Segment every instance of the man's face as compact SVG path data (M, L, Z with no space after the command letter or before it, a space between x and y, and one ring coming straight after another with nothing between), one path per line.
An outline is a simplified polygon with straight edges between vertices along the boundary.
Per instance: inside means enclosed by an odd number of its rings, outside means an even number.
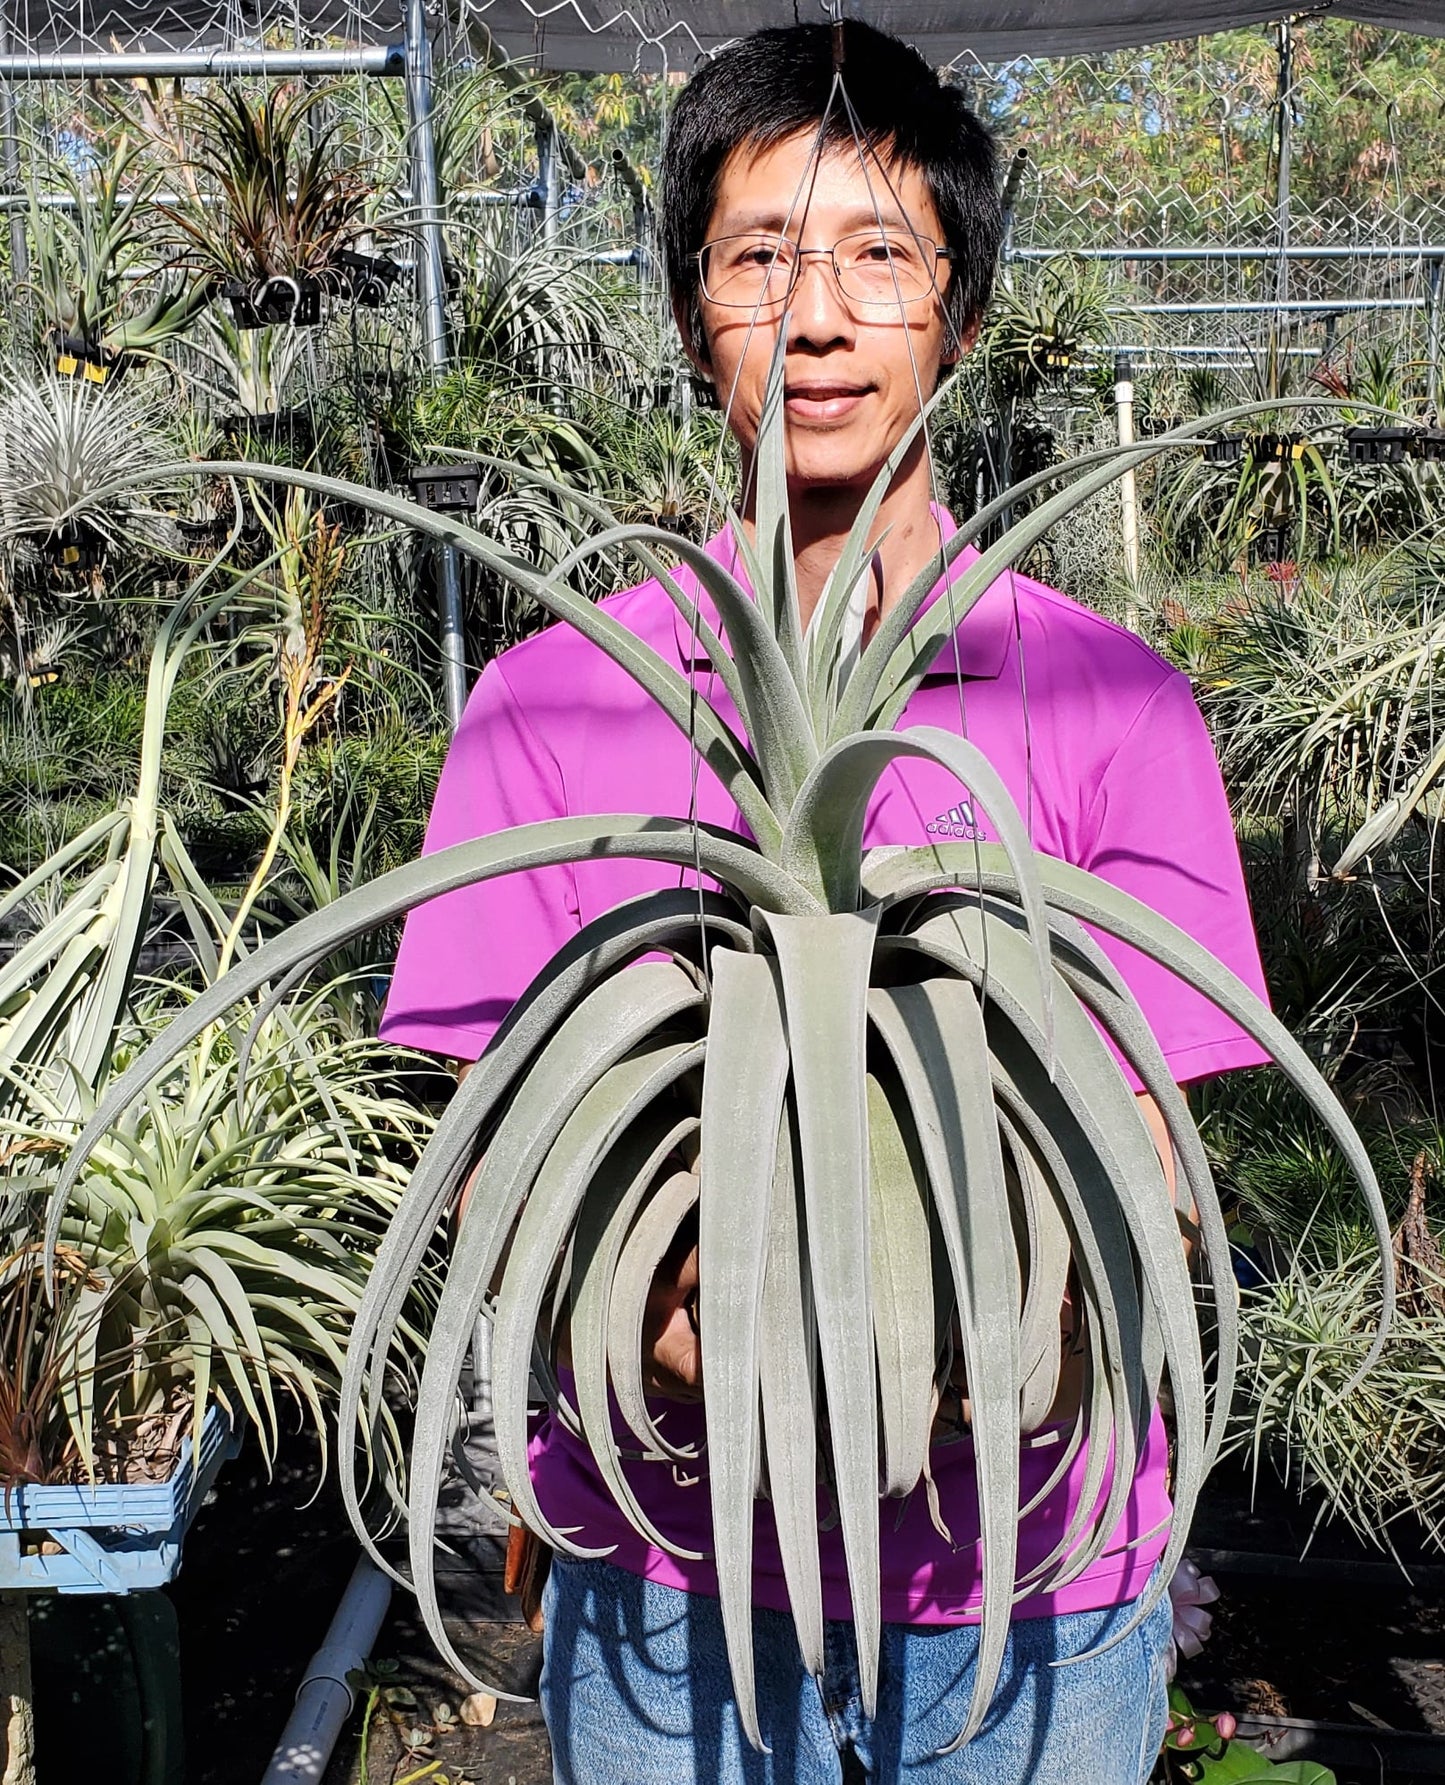
M788 305L738 309L700 298L708 358L705 369L745 451L755 444L770 364L780 329L787 328L785 376L788 471L793 487L866 487L935 387L941 366L956 350L939 294L908 303L856 303L841 291L827 255L804 254ZM850 144L818 154L812 133L802 133L766 150L737 150L723 166L706 241L754 233L788 237L802 249L831 249L838 241L879 227L944 244L943 232L931 194L917 170L887 164L887 174ZM950 263L938 262L937 285L946 289Z

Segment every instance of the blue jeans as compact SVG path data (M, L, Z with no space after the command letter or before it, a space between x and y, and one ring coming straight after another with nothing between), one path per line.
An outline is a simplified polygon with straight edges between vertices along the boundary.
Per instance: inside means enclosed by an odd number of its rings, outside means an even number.
M888 1785L1144 1785L1162 1742L1166 1718L1165 1653L1172 1623L1168 1595L1139 1629L1098 1658L1070 1667L1049 1664L1092 1648L1127 1622L1132 1606L1014 1622L993 1707L980 1735L953 1756L935 1754L960 1731L970 1694L977 1646L977 1627L883 1625L877 1716L870 1722L861 1711L852 1624L828 1622L824 1678L817 1682L804 1671L789 1617L766 1609L754 1614L760 1728L772 1753L754 1752L737 1720L718 1602L660 1585L606 1564L555 1558L544 1596L546 1630L540 1700L552 1742L556 1785L841 1785L846 1752L867 1779Z

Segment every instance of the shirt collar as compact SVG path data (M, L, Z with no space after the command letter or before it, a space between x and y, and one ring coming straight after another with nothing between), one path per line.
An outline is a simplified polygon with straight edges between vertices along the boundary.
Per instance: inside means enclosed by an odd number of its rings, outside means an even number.
M928 676L960 674L970 680L995 680L1003 671L1015 625L1014 573L1007 570L991 584L954 630L953 639L945 638ZM747 587L730 524L712 537L703 549ZM978 560L979 550L973 544L964 547L924 602L924 611L933 606ZM698 600L702 617L716 630L718 623L715 606L690 573L680 568L674 575L685 592ZM684 665L694 657L690 626L682 613L673 607L673 622L679 665ZM948 510L936 504L933 509L944 543L958 530ZM700 662L706 655L699 646L695 659Z

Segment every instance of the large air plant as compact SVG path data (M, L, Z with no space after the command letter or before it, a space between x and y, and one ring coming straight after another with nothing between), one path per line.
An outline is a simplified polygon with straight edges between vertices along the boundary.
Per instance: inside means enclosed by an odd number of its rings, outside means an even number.
M1184 934L1103 880L1036 854L997 773L967 740L934 728L892 729L955 626L1011 561L1079 502L1175 439L1083 458L1034 482L1073 477L951 583L951 599L925 605L942 568L998 516L997 503L953 537L861 647L857 594L879 505L906 439L865 503L806 635L800 624L789 535L778 364L759 440L754 531L736 530L752 594L701 550L652 528L607 528L575 557L625 544L659 574L736 706L747 741L673 668L569 587L570 560L541 577L460 523L308 472L282 476L451 542L570 623L630 673L694 744L739 807L750 837L656 814L565 817L469 842L394 871L295 924L206 993L108 1090L56 1191L54 1223L104 1135L204 1025L269 984L282 992L351 937L451 888L540 865L624 855L700 871L718 890L673 889L640 897L591 923L541 972L447 1108L387 1235L353 1328L342 1405L343 1438L384 1418L383 1375L410 1287L463 1183L483 1160L462 1215L421 1378L406 1489L412 1583L437 1646L464 1673L437 1608L433 1516L457 1417L457 1384L479 1313L491 1318L496 1439L516 1513L565 1554L594 1554L546 1522L525 1465L532 1361L632 1523L663 1548L624 1477L608 1390L634 1443L654 1457L674 1454L644 1401L640 1327L652 1274L684 1220L697 1219L709 1478L721 1603L743 1727L758 1742L749 1609L754 1496L770 1494L802 1656L814 1673L824 1665L816 1490L826 1481L841 1524L866 1706L878 1682L880 1494L907 1495L926 1477L935 1387L960 1349L969 1387L984 1552L980 1662L957 1742L977 1732L993 1697L1015 1597L1058 1588L1097 1558L1119 1521L1160 1384L1167 1375L1177 1422L1174 1529L1141 1621L1180 1558L1195 1498L1224 1431L1236 1353L1236 1304L1227 1240L1201 1145L1142 1014L1084 924L1126 941L1198 988L1274 1054L1335 1136L1356 1174L1382 1248L1389 1234L1369 1161L1342 1110L1299 1048L1246 988ZM1080 1288L1086 1370L1081 1408L1051 1431L1056 1481L1087 1451L1079 1510L1050 1557L1017 1579L1020 1447L1045 1422L1055 1393L1060 1299L1071 1262ZM990 816L1000 842L866 852L861 843L868 798L889 763L924 756L956 772ZM1113 1037L1165 1114L1210 1271L1212 1401L1175 1204L1148 1129L1099 1029ZM654 555L664 542L712 599L726 644ZM555 1374L557 1332L569 1310L575 1389L563 1400ZM343 1469L348 1506L367 1544L359 1482Z

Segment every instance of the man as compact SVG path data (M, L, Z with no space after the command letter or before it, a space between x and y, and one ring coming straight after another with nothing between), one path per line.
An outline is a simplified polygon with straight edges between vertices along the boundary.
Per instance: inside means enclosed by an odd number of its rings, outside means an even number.
M558 1425L544 1421L531 1450L534 1482L549 1517L591 1547L613 1546L607 1562L555 1561L547 1586L543 1701L559 1780L588 1785L818 1785L844 1777L1015 1785L1136 1785L1148 1775L1163 1731L1167 1601L1134 1634L1077 1666L1054 1667L1122 1630L1164 1547L1167 1443L1156 1415L1124 1519L1106 1555L1063 1590L1020 1600L994 1709L981 1735L956 1755L935 1755L960 1728L971 1687L979 1590L978 1515L969 1442L938 1447L933 1466L952 1545L936 1532L921 1492L882 1522L883 1643L877 1716L862 1717L842 1554L836 1531L823 1537L828 1666L816 1681L800 1665L768 1505L758 1505L754 1588L759 1713L770 1753L754 1753L738 1729L711 1568L649 1547L615 1507L582 1448ZM803 622L807 623L868 487L947 367L972 345L989 295L1000 230L992 143L958 97L899 41L854 23L837 35L824 24L757 33L703 68L676 103L664 160L663 231L676 318L695 369L715 387L748 468L774 348L783 335L789 502ZM1022 576L997 583L959 628L902 721L963 728L1003 774L1041 849L1107 877L1173 918L1258 988L1261 976L1218 768L1187 683L1129 634ZM480 678L442 774L427 847L565 813L646 810L743 828L724 791L628 677L565 626L505 652ZM536 971L583 921L670 878L653 864L613 861L537 871L447 896L411 916L383 1032L465 1061L474 1060ZM1263 1058L1240 1031L1128 949L1110 945L1181 1083ZM907 455L877 516L865 636L954 528L934 503L923 441ZM655 1286L646 1343L673 1439L700 1434L705 1371L688 1311L696 1259L672 1258ZM885 775L869 814L869 845L988 834L965 791L936 765L908 760ZM664 1463L634 1463L630 1478L654 1523L683 1549L709 1550L708 1489ZM662 590L650 582L610 599L611 613L715 697L712 673ZM1020 1521L1020 1573L1051 1551L1079 1493L1083 1462ZM1048 1477L1024 1455L1025 1502ZM726 530L709 549L735 564Z

